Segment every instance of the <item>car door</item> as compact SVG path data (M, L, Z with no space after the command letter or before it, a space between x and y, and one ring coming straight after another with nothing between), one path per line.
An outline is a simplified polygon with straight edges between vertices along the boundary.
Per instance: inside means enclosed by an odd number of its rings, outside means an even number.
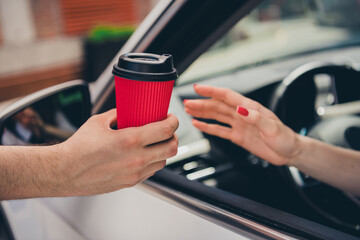
M171 53L174 57L175 64L180 74L192 64L194 60L210 47L236 23L262 1L234 1L221 3L217 1L198 2L194 1L176 1L169 5L165 12L148 31L144 31L142 41L135 43L130 41L119 53L133 51L163 53ZM185 194L181 197L195 198L195 200L204 203L211 203L210 206L221 206L224 216L209 217L208 213L214 210L210 208L201 212L202 216L228 227L235 231L241 232L238 223L240 218L230 220L229 216L225 217L229 222L217 220L225 216L228 210L231 214L234 208L236 217L248 216L245 218L259 221L271 229L282 232L284 231L299 237L342 238L348 236L328 227L290 215L272 208L253 202L248 199L212 188L210 189L203 185L188 181L164 169L144 184L168 197L170 192L177 191ZM184 84L173 91L182 99L195 97L190 85ZM102 105L97 105L96 110L101 111L101 106L106 106L106 99L114 99L113 87L111 81L107 94L102 96ZM98 80L111 79L111 75L107 74ZM221 85L220 81L212 84ZM196 209L200 210L192 205L191 209ZM190 129L188 135L193 135ZM258 233L263 231L257 228ZM274 87L273 82L269 86ZM233 220L233 225L229 224Z
M11 227L16 238L26 238L30 236L37 238L62 238L63 234L75 239L145 239L233 239L244 238L267 239L313 238L318 239L350 239L351 236L331 228L264 205L235 194L208 186L176 174L172 170L164 169L143 184L137 187L108 194L90 197L24 200L15 202L5 202L3 205ZM177 1L161 1L149 15L96 82L90 85L90 89L94 114L102 112L114 106L115 98L113 78L111 74L112 66L121 53L131 52L171 53L174 57L175 65L181 74L204 52L231 28L237 22L262 1L191 1L179 0ZM187 160L193 158L207 158L199 155L210 152L209 143L200 132L191 127L188 117L181 108L181 98L190 92L191 85L175 89L170 110L179 115L180 121L185 123L185 128L180 129L181 141L180 147L188 147L196 143L195 149L182 156L180 160ZM61 232L55 228L61 226Z

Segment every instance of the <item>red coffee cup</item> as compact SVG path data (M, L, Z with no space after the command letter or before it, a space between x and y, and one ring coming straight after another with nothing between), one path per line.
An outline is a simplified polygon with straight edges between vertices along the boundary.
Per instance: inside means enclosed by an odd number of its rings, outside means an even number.
M117 123L118 129L140 126L165 119L167 116L168 109L174 82L177 77L177 72L173 65L172 55L166 54L160 55L143 53L130 53L120 56L118 63L113 66L113 73L115 77L116 104L117 110Z

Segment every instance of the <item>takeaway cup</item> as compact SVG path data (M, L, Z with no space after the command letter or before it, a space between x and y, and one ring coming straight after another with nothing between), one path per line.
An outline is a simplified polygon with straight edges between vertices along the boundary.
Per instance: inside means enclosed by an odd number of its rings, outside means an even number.
M162 120L166 118L174 82L177 77L177 72L173 65L172 55L166 54L161 55L145 53L129 53L120 56L118 63L113 66L113 71L115 82L117 117L117 125L119 129L130 127L135 127Z

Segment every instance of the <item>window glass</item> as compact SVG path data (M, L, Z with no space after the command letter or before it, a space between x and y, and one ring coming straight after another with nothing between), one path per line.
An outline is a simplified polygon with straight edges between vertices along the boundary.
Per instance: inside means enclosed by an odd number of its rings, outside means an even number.
M179 79L179 83L194 81L211 75L257 65L263 64L270 61L274 61L295 55L318 50L360 43L360 1L356 0L267 0L262 3L247 16L232 28L230 32L221 39L197 60L189 68Z

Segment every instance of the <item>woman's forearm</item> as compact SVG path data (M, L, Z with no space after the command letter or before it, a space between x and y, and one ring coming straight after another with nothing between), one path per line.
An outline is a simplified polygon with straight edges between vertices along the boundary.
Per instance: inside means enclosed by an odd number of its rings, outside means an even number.
M300 150L297 156L290 160L289 165L296 167L305 173L321 181L348 192L350 192L356 195L360 195L360 152L339 147L333 146L311 138L302 136L299 135L300 143Z

